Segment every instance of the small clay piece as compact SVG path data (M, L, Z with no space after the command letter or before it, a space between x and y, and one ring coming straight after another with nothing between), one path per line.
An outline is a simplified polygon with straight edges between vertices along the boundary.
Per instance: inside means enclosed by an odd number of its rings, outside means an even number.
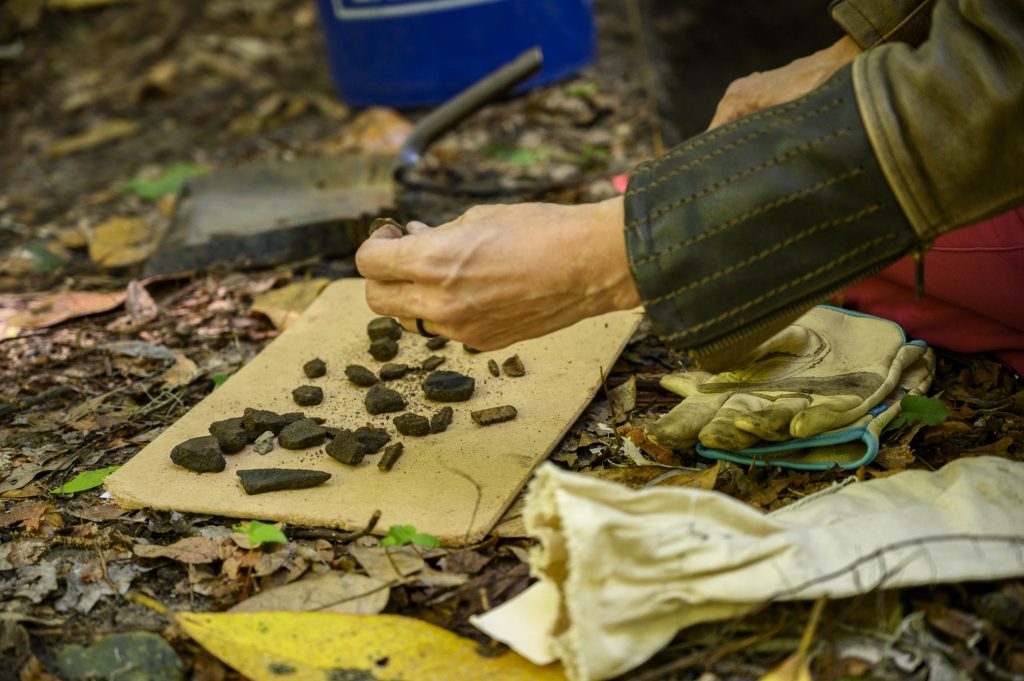
M311 379L321 377L326 374L326 365L324 361L318 358L317 358L304 363L303 370L306 376Z
M398 345L396 341L390 338L380 338L372 342L369 349L371 356L378 361L386 362L394 358L398 352Z
M430 423L430 431L435 434L444 432L453 421L453 407L446 406L437 411L431 416Z
M356 385L367 387L376 384L379 380L377 376L371 371L365 367L353 364L346 366L345 373L349 380Z
M426 344L425 344L427 348L433 351L439 350L443 348L448 344L449 340L440 336L436 336L427 340Z
M347 436L343 435L335 438L326 446L325 450L329 456L344 464L354 466L361 463L366 453L365 446L350 432Z
M469 400L475 388L475 379L452 371L434 371L426 377L422 384L423 391L429 399L442 402L455 402Z
M236 453L245 447L250 441L250 433L245 429L242 418L233 418L211 423L209 427L210 434L217 439L221 451L226 454Z
M367 393L364 399L364 403L367 410L370 414L375 415L392 412L401 411L405 409L406 405L405 399L396 391L382 386L379 384L372 387Z
M502 368L505 374L510 377L521 377L525 375L526 371L522 361L518 355L515 355L505 360L502 364Z
M499 367L497 363L493 358L488 361L488 368L491 374L495 377L500 377L500 371Z
M421 368L426 371L432 371L445 362L446 358L442 356L433 355L422 362Z
M387 363L381 367L379 374L380 380L393 380L401 378L408 372L409 368L406 364Z
M293 398L297 404L304 406L314 406L320 404L323 400L323 392L321 388L316 386L311 386L305 385L292 390Z
M302 449L323 444L326 438L326 430L311 419L303 419L287 425L279 434L279 444L286 449Z
M431 432L430 421L425 417L411 412L407 412L392 419L398 432L403 435L412 436L425 436Z
M283 421L285 426L286 426L296 421L306 418L305 414L302 412L286 412L288 413L281 414L280 417Z
M481 351L468 345L464 343L462 346L464 351L471 354L479 354Z
M253 450L261 455L265 455L271 452L274 447L274 433L271 431L266 431L257 437L253 444Z
M226 462L216 438L212 436L203 436L190 439L175 446L171 451L170 458L174 463L199 473L210 472L222 472L226 466Z
M517 415L517 411L515 407L508 405L471 412L471 416L479 425L484 426L505 422L514 419Z
M378 463L378 468L383 471L390 471L402 454L404 447L401 442L397 442L386 447L383 455Z
M364 447L367 454L375 454L391 440L391 436L386 430L367 426L363 426L355 430L352 434Z
M321 484L330 478L331 474L321 471L297 469L265 468L259 469L238 470L236 472L246 493L250 495L282 490L307 488L316 486Z
M368 231L368 235L372 235L376 231L386 226L390 226L394 227L400 231L403 236L408 234L407 228L390 217L378 217L371 222Z
M262 410L250 408L246 408L243 417L243 424L246 429L251 432L260 433L270 430L276 435L287 425L298 418L290 418L297 413L299 418L304 418L300 412L296 412L283 415L267 410Z
M376 340L386 338L396 341L400 339L402 335L403 329L395 319L390 317L380 317L373 320L368 324L367 329L368 334L371 340Z

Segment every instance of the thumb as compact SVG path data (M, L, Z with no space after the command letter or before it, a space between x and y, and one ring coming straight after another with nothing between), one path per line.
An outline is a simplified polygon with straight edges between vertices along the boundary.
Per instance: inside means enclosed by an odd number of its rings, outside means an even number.
M414 221L407 222L406 227L407 233L411 235L427 231L433 228L432 227L420 221Z

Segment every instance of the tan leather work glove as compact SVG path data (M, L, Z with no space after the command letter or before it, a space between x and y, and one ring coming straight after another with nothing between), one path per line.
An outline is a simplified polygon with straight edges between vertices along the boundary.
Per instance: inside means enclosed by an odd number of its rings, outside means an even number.
M863 416L891 393L906 368L923 356L928 347L919 341L908 342L902 329L892 321L828 306L818 306L763 344L753 353L753 359L745 368L713 375L703 372L667 375L661 385L687 399L647 429L649 438L660 445L685 450L700 441L705 447L736 452L762 441L779 442L791 439L806 438L844 426Z

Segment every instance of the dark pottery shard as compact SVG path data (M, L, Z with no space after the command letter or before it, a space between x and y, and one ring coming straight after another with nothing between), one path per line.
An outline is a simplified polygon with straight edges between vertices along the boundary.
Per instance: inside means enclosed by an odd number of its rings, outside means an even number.
M381 367L379 374L380 380L393 380L401 378L408 372L409 368L406 364L387 363Z
M321 445L326 439L326 430L311 419L303 419L287 425L281 432L278 439L281 446L287 449L301 449Z
M311 379L321 377L326 374L326 365L324 361L318 358L306 362L303 366L303 370L306 376Z
M422 385L423 391L429 399L442 402L453 402L469 400L475 388L475 379L452 371L434 371L426 377Z
M250 495L289 489L299 489L317 486L329 479L332 475L325 472L313 470L273 468L241 470L236 472L246 493Z
M296 421L306 418L305 414L302 412L286 412L288 413L281 414L281 418L286 426Z
M452 407L445 406L433 414L430 419L430 427L431 433L437 434L445 431L452 422L454 412Z
M512 420L517 417L517 411L515 407L508 405L471 412L471 418L481 426L485 426Z
M442 356L433 355L422 362L421 368L426 371L432 371L445 362L446 358Z
M385 338L397 341L402 337L403 330L395 318L387 317L380 317L370 321L367 327L367 332L371 340L376 340Z
M174 463L199 473L210 472L222 472L226 466L226 462L216 438L212 436L203 436L190 439L175 446L171 451L170 458Z
M405 409L406 405L405 399L397 392L379 384L372 387L367 393L364 399L364 403L368 412L373 415L392 412L401 411Z
M488 361L488 369L491 374L495 377L500 377L501 373L499 367L497 363L493 358Z
M366 453L365 447L352 433L347 436L339 436L332 440L325 448L327 454L336 460L344 464L353 466L361 463Z
M314 406L320 404L323 400L323 392L320 387L304 385L292 390L293 398L297 404L304 406Z
M363 444L367 454L375 454L391 440L391 436L386 430L367 426L363 426L355 430L352 434L359 442Z
M354 364L346 366L345 373L350 382L360 386L366 387L371 386L379 382L378 377L371 371L363 366Z
M462 346L465 352L472 354L477 354L481 352L481 351L466 344L463 344Z
M325 431L327 439L333 439L341 435L350 431L329 426L322 426Z
M404 447L400 441L386 447L384 453L378 463L378 468L383 471L390 471L402 454Z
M429 339L425 344L427 348L434 351L439 350L443 348L448 344L449 340L442 337L438 336Z
M425 417L411 412L407 412L392 419L398 432L403 435L412 436L424 436L430 433L430 421Z
M526 371L521 359L517 354L505 360L502 364L502 368L505 374L510 377L521 377L525 375Z
M238 452L254 439L253 435L243 426L243 419L239 417L214 422L210 424L209 429L210 434L217 439L220 448L223 453L229 454Z
M267 410L263 410L251 408L246 408L243 417L243 424L247 431L256 433L257 435L269 430L276 435L287 425L296 419L290 418L292 414L283 415ZM302 418L301 412L299 417Z
M392 338L381 338L372 342L369 349L371 356L378 361L387 362L394 358L398 352L398 344Z

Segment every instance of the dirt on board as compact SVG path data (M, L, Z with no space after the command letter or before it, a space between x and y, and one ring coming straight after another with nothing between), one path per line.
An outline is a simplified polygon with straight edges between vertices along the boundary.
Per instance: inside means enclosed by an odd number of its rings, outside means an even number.
M504 651L468 624L468 618L504 602L530 584L527 540L515 504L493 534L463 549L391 547L405 577L397 579L371 529L410 543L422 528L393 532L372 513L352 532L300 525L260 526L213 514L118 508L103 497L102 478L151 443L200 401L221 389L295 318L328 281L356 274L352 261L311 258L274 269L250 269L244 262L178 278L140 279L141 266L170 222L183 178L220 168L363 149L382 151L424 111L353 110L337 98L329 80L315 5L305 0L153 0L144 3L27 1L0 4L0 374L0 680L49 681L87 656L117 672L125 663L108 652L122 644L187 678L215 681L242 677L174 628L162 612L222 612L234 607L301 607L407 615L477 639L481 655ZM579 76L490 105L437 142L400 187L401 208L409 217L440 225L475 203L541 200L568 203L614 196L613 176L627 172L661 146L702 130L728 80L819 49L836 37L822 2L595 1L599 56ZM881 592L828 605L815 639L811 668L818 679L1015 679L1024 675L1024 581L1012 580ZM778 509L833 483L841 475L716 465L688 452L671 452L643 439L643 426L679 401L658 387L658 378L686 363L642 328L609 372L606 384L558 444L551 458L566 469L634 484L694 484L730 495L760 509ZM1024 459L1024 384L989 358L940 351L933 396L948 406L950 418L934 426L916 424L886 432L879 458L856 475L870 479L910 469L931 470L962 456L988 455ZM776 604L743 619L684 631L647 665L625 676L631 681L757 679L796 650L810 606ZM297 412L289 390L345 371L333 361L322 378L301 369L314 355L299 359L279 410ZM367 458L397 474L412 453L389 441ZM461 342L425 341L423 356L465 354ZM269 468L280 447L272 436L246 446L268 451L251 468ZM668 478L655 466L635 466L626 441L653 461L683 469ZM498 378L509 353L495 353L473 376ZM249 537L276 529L285 539L253 546ZM410 366L390 369L384 382L400 379Z

